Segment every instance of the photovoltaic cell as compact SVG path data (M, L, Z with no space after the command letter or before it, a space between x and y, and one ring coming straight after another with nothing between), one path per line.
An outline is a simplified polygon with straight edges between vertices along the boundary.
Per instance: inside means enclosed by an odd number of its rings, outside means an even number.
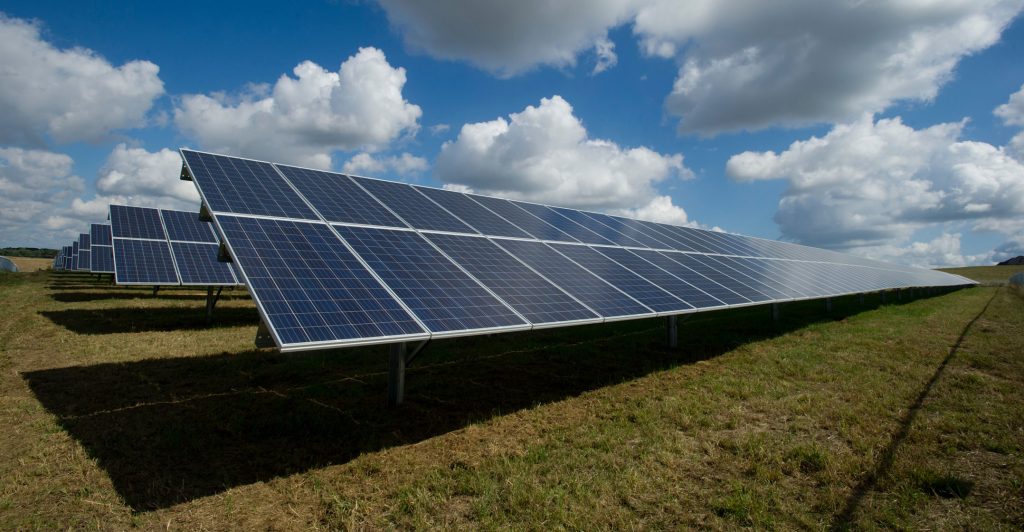
M110 225L106 224L91 224L90 230L91 242L93 246L99 245L110 246L112 245L111 231Z
M535 238L542 240L548 240L568 242L577 242L577 240L555 227L518 207L511 201L499 198L466 194L467 197L522 229Z
M218 243L211 223L200 221L198 213L164 209L160 211L168 235L168 239L174 241Z
M398 302L372 275L325 224L250 218L222 215L217 217L225 239L229 242L235 260L245 274L247 285L253 297L262 308L269 327L276 332L282 348L297 347L318 342L363 341L399 336L425 337L427 333Z
M771 298L724 272L709 264L704 255L666 252L666 256L693 270L753 302L769 301Z
M644 246L656 249L674 249L671 244L671 240L667 239L648 229L637 221L604 214L587 212L583 214L609 227L633 241L635 241ZM623 245L630 245L617 240L616 243Z
M83 271L91 271L91 250L81 250L81 248L79 252L78 263L78 270Z
M528 325L510 309L459 268L416 232L345 226L335 226L339 233L427 327L430 331L435 333L477 329L522 326Z
M187 285L201 285L205 286L232 285L237 284L229 264L218 260L219 244L186 242L170 242L172 251L182 284Z
M89 250L91 247L91 239L90 234L86 233L81 233L79 237L80 250Z
M477 233L473 229L466 225L408 185L400 183L353 177L355 181L393 211L412 227L427 230L449 231L463 233Z
M319 219L295 190L291 188L271 164L262 162L185 150L180 151L210 210L217 212L259 215L312 220Z
M413 188L426 196L446 209L482 234L494 236L503 236L523 238L530 238L531 236L479 204L464 194L440 189L414 186Z
M572 237L580 242L592 244L602 244L607 245L614 244L614 242L605 238L570 219L560 214L551 208L542 205L513 201L512 203L517 206Z
M595 250L585 246L568 244L550 244L551 247L607 282L613 285L649 308L658 312L666 312L690 310L695 308L685 302Z
M640 247L647 247L642 243L623 234L622 233L589 215L577 210L558 207L548 207L583 227L607 240L611 243L623 246Z
M532 323L539 325L586 320L599 320L599 317L539 275L516 260L505 251L486 238L454 235L430 234L427 237L472 275Z
M709 295L728 305L737 305L750 303L750 300L722 285L674 260L670 256L680 255L679 253L642 250L629 250L633 253L675 276L698 288Z
M613 286L585 270L543 243L532 241L506 240L494 240L497 244L604 317L609 318L647 314L651 314L651 310L637 302Z
M158 285L179 284L179 279L173 265L168 242L165 241L114 238L113 245L115 264L115 280L117 284L137 284Z
M645 260L630 250L620 248L604 247L595 247L594 249L675 295L687 303L697 308L704 308L722 306L724 303L707 294L696 287Z
M161 223L158 209L115 205L110 205L110 217L113 237L161 240L166 240L166 234Z
M107 246L93 245L91 249L91 271L95 273L114 273L114 266L112 250L112 246Z
M407 226L349 178L345 175L277 164L275 165L327 221L403 228Z

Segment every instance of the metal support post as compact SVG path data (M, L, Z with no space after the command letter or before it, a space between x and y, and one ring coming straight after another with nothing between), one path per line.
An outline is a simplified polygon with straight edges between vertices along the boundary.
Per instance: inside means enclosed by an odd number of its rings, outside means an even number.
M861 294L858 294L858 299L859 305L864 305L865 300L865 296L863 293L859 293Z
M771 313L771 317L774 322L778 322L780 318L780 307L778 303L772 303L770 311Z
M407 347L405 343L398 343L390 344L390 351L388 371L388 387L387 398L388 406L394 407L402 404L404 397L404 386L405 376L406 354Z
M678 320L676 315L666 316L667 334L667 341L669 349L674 349L678 347Z
M207 325L212 324L212 317L215 306L223 290L222 286L218 288L216 292L214 292L214 288L210 286L207 291L206 308L206 321Z
M153 287L153 296L156 297L159 290L160 287L158 285Z
M896 289L895 292L897 301L902 301L902 298L901 289Z
M885 292L884 290L880 292L881 300L882 305L886 304L887 296L886 290Z
M827 313L831 313L832 311L832 298L825 298L824 303L825 312Z

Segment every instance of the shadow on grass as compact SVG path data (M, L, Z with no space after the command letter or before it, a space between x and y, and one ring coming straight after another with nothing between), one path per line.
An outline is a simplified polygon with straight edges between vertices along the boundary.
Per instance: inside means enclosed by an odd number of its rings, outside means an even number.
M184 357L41 370L22 374L35 395L108 474L120 495L136 511L162 508L246 484L349 461L361 454L422 441L496 416L648 375L653 372L715 357L745 343L785 333L817 321L839 319L874 307L878 302L858 307L855 297L837 301L831 314L823 314L820 301L787 305L781 321L773 324L765 306L696 315L679 325L680 349L666 349L663 321L655 319L433 342L408 370L405 405L395 409L384 408L387 350L385 346L293 354L253 351L202 357ZM153 323L149 327L167 331L179 326Z
M167 307L135 308L131 307L92 309L73 309L54 311L40 311L40 315L77 334L104 334L171 331L242 326L258 326L260 318L255 307L218 307L214 310L212 323L207 324L205 310L201 305L193 307Z
M130 291L118 291L94 292L63 292L51 294L51 298L56 301L68 303L109 300L132 300L137 299L206 301L206 292L182 293L158 293L155 297L151 290L145 291L134 290ZM243 299L249 299L244 291L232 294L226 291L220 296L220 301Z

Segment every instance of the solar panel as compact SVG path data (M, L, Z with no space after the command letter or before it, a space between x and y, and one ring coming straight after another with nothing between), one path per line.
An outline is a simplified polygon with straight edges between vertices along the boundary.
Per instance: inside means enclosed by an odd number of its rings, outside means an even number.
M500 328L529 328L528 323L469 276L416 232L359 227L337 226L337 231L427 327L433 333Z
M113 242L113 249L115 269L115 283L123 285L158 285L179 284L179 279L173 265L168 242L167 241L115 238Z
M91 244L94 246L99 245L112 246L112 238L110 225L106 224L91 224L90 229Z
M420 229L456 232L463 233L477 233L450 213L418 192L409 185L399 183L354 177L353 180L384 204L412 227Z
M113 238L129 238L159 240L166 240L166 235L157 209L118 205L111 204L109 210Z
M724 306L722 302L696 287L649 262L630 250L620 248L604 247L595 247L594 249L683 300L690 305L697 308L706 308Z
M234 285L238 284L229 263L218 261L219 244L188 242L175 242L170 242L175 264L180 276L181 285L198 285L203 286Z
M584 269L543 243L533 241L507 240L494 240L498 245L605 318L617 318L648 314L653 315L653 311L635 300L620 290Z
M246 283L281 349L314 348L324 343L347 344L425 338L430 336L409 313L377 280L325 224L221 215L217 219L226 242L230 245L234 260L241 264Z
M217 243L217 239L210 223L201 221L198 213L161 209L160 214L167 232L168 239L172 241L187 242L194 242Z
M181 150L182 155L200 191L205 203L210 210L216 212L261 215L313 220L319 219L295 190L291 188L271 164L267 163L225 156L219 156L188 150Z
M443 207L482 234L523 238L532 238L529 234L474 201L464 194L441 189L415 186L413 188Z
M89 233L81 233L79 236L79 247L80 251L83 250L89 250L91 246L91 239Z
M282 165L275 165L327 221L393 227L408 227L346 175Z
M953 285L966 282L956 276L895 266L800 246L607 215L305 169L183 150L186 177L192 177L218 229L212 236L222 234L239 279L245 280L276 344L284 350L322 348L596 322L831 295L927 283ZM184 279L190 267L175 246L174 256ZM197 256L209 259L216 245L211 240ZM173 242L183 237L164 216Z
M94 273L114 273L113 250L112 246L107 246L93 245L91 249L91 271Z
M570 242L577 242L577 240L559 229L516 206L513 202L504 199L467 194L466 197L488 209L528 233L533 237L542 240L548 240Z
M630 296L647 307L657 312L678 312L691 310L695 308L679 298L595 250L585 246L569 244L549 244L554 249Z
M592 231L546 206L523 202L513 201L515 205L551 225L580 242L591 244L614 244L614 242Z
M91 250L82 250L80 249L78 258L77 269L80 271L91 271Z
M540 326L579 322L601 321L600 317L563 291L511 256L487 238L439 234L428 234L428 238L454 260L488 288L536 326Z

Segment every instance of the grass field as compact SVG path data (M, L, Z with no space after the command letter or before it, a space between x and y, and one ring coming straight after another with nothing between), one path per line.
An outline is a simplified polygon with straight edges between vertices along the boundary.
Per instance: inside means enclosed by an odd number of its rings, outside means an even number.
M244 293L220 302L212 327L204 323L204 294L196 291L127 289L98 283L86 275L43 272L0 275L0 450L0 528L152 529L519 528L938 528L1020 529L1024 522L1024 299L1001 287L985 286L914 300L840 298L827 315L819 301L787 304L777 324L759 307L696 315L680 324L680 349L665 348L663 322L651 320L436 342L413 363L407 375L407 403L397 410L384 408L386 347L286 355L252 349L258 315Z
M941 271L957 274L977 281L986 284L1005 284L1014 273L1024 272L1024 265L1006 265L1004 266L982 266L951 268L943 268Z
M17 266L20 272L32 272L52 267L53 260L46 258L9 257L6 257L9 259Z

